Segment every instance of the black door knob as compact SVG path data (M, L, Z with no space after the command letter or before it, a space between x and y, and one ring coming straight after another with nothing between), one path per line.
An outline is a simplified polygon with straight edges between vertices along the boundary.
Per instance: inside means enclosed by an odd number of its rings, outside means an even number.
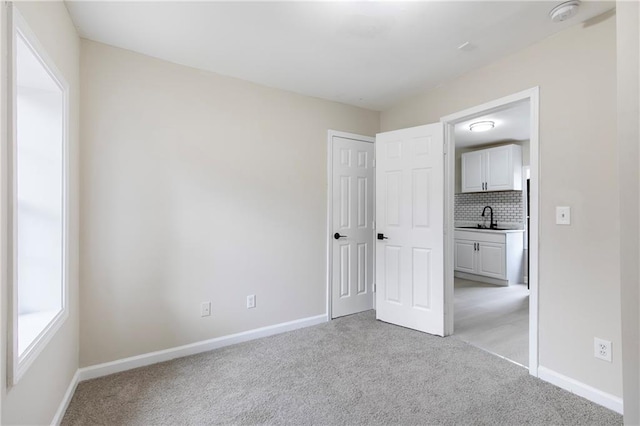
M380 240L384 240L389 238L383 235L385 234L379 233L377 235L377 239Z
M340 235L339 233L335 233L334 235L334 239L338 240L338 239L342 238L346 238L348 236L344 235Z

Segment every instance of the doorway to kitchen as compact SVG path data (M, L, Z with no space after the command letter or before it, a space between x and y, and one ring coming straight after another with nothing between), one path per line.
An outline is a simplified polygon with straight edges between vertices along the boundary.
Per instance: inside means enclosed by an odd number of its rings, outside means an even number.
M445 239L445 280L448 333L469 343L528 368L531 374L537 376L537 317L538 143L538 89L534 88L444 118L447 173L446 177L447 235Z

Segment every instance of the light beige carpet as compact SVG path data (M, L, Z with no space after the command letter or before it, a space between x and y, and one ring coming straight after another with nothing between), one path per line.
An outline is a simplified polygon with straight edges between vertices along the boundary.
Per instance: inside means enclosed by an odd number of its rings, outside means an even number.
M620 425L623 421L620 415L530 376L525 369L454 338L441 338L376 321L374 312L370 311L316 326L80 383L63 420L63 425L127 425L286 424L292 425L449 424L517 425L526 424Z

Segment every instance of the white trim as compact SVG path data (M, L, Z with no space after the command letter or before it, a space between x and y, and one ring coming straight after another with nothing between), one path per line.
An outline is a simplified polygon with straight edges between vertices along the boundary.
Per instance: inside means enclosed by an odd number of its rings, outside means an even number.
M352 133L345 132L332 130L328 130L328 141L330 142L334 136L358 141L362 141L366 142L375 143L375 137L370 136L366 136Z
M73 377L55 414L51 422L52 426L60 424L69 405L80 380L80 370L76 370L76 372Z
M15 66L16 62L14 56L16 44L15 39L14 5L9 1L6 5L6 18L7 22L6 33L7 45L6 68L7 74L6 97L6 129L7 171L6 175L7 207L6 259L7 283L7 349L6 353L7 359L7 387L11 386L17 382L17 349L18 345L17 324L17 314L15 314L16 300L16 292L12 289L15 281L15 267L13 243L15 239L15 231L14 218L16 211L14 204L15 190L14 174L15 170L15 155L14 142L16 138L16 120L15 115L16 103L15 86L16 88Z
M529 307L529 371L531 375L538 376L538 341L539 337L538 320L538 282L539 218L540 214L539 193L539 86L476 106L441 118L445 133L445 150L450 160L445 162L445 217L454 218L453 196L455 180L455 154L454 127L456 123L475 118L502 109L507 105L528 99L530 103L530 151L531 189L530 194L532 211L530 225L530 269L529 284L530 288ZM452 334L454 321L453 314L453 220L445 224L445 329L446 335Z
M38 356L51 340L69 317L69 313L65 306L47 325L38 335L34 340L30 346L26 350L21 360L16 354L13 359L18 359L19 361L14 364L12 383L15 385L28 369L32 363L36 360ZM17 333L13 332L16 340L18 338ZM17 354L17 342L14 347ZM17 321L15 323L17 327Z
M558 373L543 366L539 366L538 369L539 378L545 381L602 406L623 415L623 399L602 391L571 378Z
M513 94L466 109L446 116L441 118L441 121L449 123L455 123L460 122L484 115L493 110L501 110L507 105L532 98L533 96L538 94L539 89L536 85L536 87Z
M528 166L523 166L522 171L522 187L523 195L522 200L523 222L523 226L525 230L523 241L523 249L527 251L527 242L528 238L527 227L527 220L526 218L529 213L527 207L527 196L529 196L526 186L527 178L527 171L530 176L530 166L526 165Z
M9 103L8 80L10 76L9 66L7 59L10 52L9 41L7 35L11 25L11 19L7 17L10 12L10 3L4 2L0 7L0 121L0 129L5 129L0 134L0 330L1 340L0 347L8 348L8 340L10 336L6 327L8 316L11 312L7 298L9 294L5 292L8 285L10 268L8 266L11 259L7 252L9 247L8 240L8 209L9 205L8 200L9 192L8 179L10 175L8 156L10 152L8 148L9 141L8 110ZM0 388L8 383L11 368L9 351L5 349L6 359L0 363ZM0 419L5 403L0 395Z
M528 90L530 105L530 212L529 252L529 272L528 281L530 293L529 316L529 373L538 376L539 356L539 279L539 229L540 211L539 190L540 186L539 139L539 87Z
M332 236L334 232L333 229L333 183L332 179L333 175L333 166L332 162L333 156L333 138L337 137L375 144L375 137L365 136L351 133L332 130L328 130L327 145L327 225L326 240L327 244L326 255L326 284L327 288L326 295L326 307L327 317L330 321L333 318L332 313L332 281L333 253L332 251L333 247ZM374 253L374 272L375 270L375 251ZM374 209L374 216L373 220L375 221L375 206ZM375 196L375 186L374 188L374 198ZM375 295L374 297L374 307L375 305Z
M455 136L454 125L441 119L443 130L444 172L444 242L443 246L444 254L444 323L444 335L448 336L454 333L454 309L453 305L454 295L454 235L455 211L454 206L455 193L455 145L454 140Z
M8 209L8 225L10 236L10 247L8 251L8 274L9 278L8 293L9 304L8 341L10 346L7 352L10 365L8 372L8 385L15 385L69 317L69 285L68 281L69 259L69 137L70 100L69 95L70 88L64 77L17 9L10 3L7 8L9 39L8 65L9 75L8 115L7 124L9 140L9 173L8 180L10 205ZM26 349L21 357L18 352L18 313L18 293L15 288L17 281L15 258L17 236L15 195L16 191L16 182L14 178L16 167L16 86L16 44L17 36L21 38L32 51L45 70L62 91L63 98L62 161L62 257L63 268L62 275L62 308L54 318L39 334L30 346Z
M327 314L310 317L264 327L181 346L144 354L79 369L80 381L83 381L153 364L200 353L236 344L316 325L327 322Z

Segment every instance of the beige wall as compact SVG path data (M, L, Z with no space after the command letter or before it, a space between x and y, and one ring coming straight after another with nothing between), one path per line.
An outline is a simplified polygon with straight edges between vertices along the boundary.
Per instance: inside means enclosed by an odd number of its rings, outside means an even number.
M326 160L328 128L374 136L379 127L379 113L282 91L170 63L90 41L82 41L82 190L82 281L81 366L86 366L324 313L326 309ZM200 318L200 303L212 301L212 317ZM257 294L257 309L246 310L246 295Z
M627 425L640 425L640 240L640 201L640 80L640 8L637 2L625 2L617 2L618 115L618 135L620 154L620 184L621 206L620 223L623 230L621 234L621 293L622 315L624 407L624 420Z
M443 116L535 86L540 86L540 192L539 347L540 365L618 397L622 395L620 308L620 255L618 152L615 141L616 127L616 29L614 16L608 16L567 30L483 68L467 74L429 93L405 101L381 114L381 129L385 131L438 121ZM613 364L593 358L594 336L613 341ZM572 206L572 226L555 226L555 209L559 205Z
M50 424L78 367L79 342L78 327L78 188L79 73L80 42L63 2L19 2L17 7L47 52L70 85L70 218L70 315L62 327L17 384L7 390L3 373L2 378L1 424ZM3 339L2 366L6 361L6 323L3 316ZM2 300L7 301L6 276L2 276ZM6 313L6 303L2 304L2 310ZM4 237L2 248L6 248ZM2 13L6 12L3 2ZM0 270L6 271L4 264Z

